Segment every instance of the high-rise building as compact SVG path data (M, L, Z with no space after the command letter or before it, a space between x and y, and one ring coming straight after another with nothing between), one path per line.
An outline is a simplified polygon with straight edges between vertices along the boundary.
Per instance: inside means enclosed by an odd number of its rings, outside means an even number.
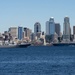
M50 29L50 35L53 35L55 32L55 27L54 18L52 16L49 21Z
M75 40L75 26L73 26L73 32L74 42Z
M37 21L34 25L34 31L35 35L40 32L41 32L41 24L38 22Z
M34 41L36 36L35 35L33 32L31 35L31 41Z
M58 36L60 36L60 23L55 23L55 31Z
M28 28L24 28L24 39L26 37L30 39L30 38L32 31L32 30Z
M55 32L55 25L54 18L52 16L49 21L46 22L46 35L53 35Z
M72 35L71 26L70 28L70 35Z
M23 39L23 27L18 27L18 39L21 40Z
M73 35L75 35L75 26L73 26Z
M18 38L18 28L16 27L10 27L9 30L9 32L13 39Z
M70 41L70 26L69 17L65 17L64 19L63 32L63 40L68 41Z
M46 23L46 35L50 35L50 31L49 22L48 20Z

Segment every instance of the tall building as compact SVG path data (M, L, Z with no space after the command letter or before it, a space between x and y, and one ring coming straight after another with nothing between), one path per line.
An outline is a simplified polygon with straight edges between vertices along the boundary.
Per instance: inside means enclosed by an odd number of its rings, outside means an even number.
M60 36L60 23L55 23L55 31L58 36Z
M66 41L70 41L70 26L69 17L65 17L64 19L63 30L63 40Z
M9 30L9 32L13 39L18 38L18 28L16 27L10 27Z
M55 32L55 26L54 19L55 18L51 17L49 22L50 28L50 35L53 35Z
M38 22L37 21L34 25L34 31L35 35L40 32L41 32L41 24Z
M23 39L23 27L18 27L18 39L21 40Z
M36 36L35 35L33 32L31 35L31 41L34 41Z
M71 26L70 28L70 35L72 35Z
M30 39L30 38L32 31L32 30L28 28L24 28L24 39L26 37Z
M49 25L49 21L47 21L46 24L46 35L50 35L50 30L49 32L50 28Z
M75 35L75 26L73 26L73 35Z
M73 26L73 32L74 42L75 40L75 26Z
M55 32L55 25L54 18L52 16L49 21L46 22L46 35L53 35Z

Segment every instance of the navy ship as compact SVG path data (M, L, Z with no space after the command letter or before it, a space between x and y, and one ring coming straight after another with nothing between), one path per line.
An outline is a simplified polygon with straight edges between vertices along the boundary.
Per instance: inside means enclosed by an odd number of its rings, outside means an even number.
M53 46L75 46L75 43L53 43Z

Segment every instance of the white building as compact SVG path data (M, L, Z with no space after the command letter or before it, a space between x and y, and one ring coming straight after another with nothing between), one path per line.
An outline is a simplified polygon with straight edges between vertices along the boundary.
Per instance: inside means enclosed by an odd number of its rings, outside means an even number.
M63 40L66 41L70 41L70 26L69 17L65 17L64 19L63 30Z
M18 37L18 28L16 27L11 27L9 28L9 32L14 40L16 38Z

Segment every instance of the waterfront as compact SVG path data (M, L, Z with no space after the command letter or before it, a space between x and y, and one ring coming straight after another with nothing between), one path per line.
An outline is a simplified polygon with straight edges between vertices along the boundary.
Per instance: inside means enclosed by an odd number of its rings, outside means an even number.
M70 46L66 47L65 46L63 47L57 47L41 46L30 46L32 47L24 48L0 48L0 75L75 75L75 47L68 47Z

